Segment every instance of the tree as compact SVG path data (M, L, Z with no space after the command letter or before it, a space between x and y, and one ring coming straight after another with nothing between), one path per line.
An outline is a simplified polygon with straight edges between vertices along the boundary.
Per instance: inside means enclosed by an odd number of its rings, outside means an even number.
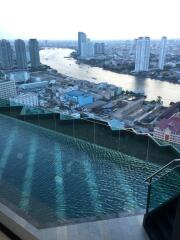
M164 103L162 101L162 97L161 96L157 96L157 98L156 102L160 104Z

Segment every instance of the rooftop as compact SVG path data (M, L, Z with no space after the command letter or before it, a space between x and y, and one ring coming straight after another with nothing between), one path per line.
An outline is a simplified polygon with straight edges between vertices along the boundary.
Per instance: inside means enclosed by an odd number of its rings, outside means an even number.
M173 132L177 134L180 134L180 116L174 116L168 119L163 119L158 123L157 127L161 129L162 130L164 130L168 128L169 129Z
M77 90L73 90L67 93L69 96L79 97L80 96L87 95L85 92Z

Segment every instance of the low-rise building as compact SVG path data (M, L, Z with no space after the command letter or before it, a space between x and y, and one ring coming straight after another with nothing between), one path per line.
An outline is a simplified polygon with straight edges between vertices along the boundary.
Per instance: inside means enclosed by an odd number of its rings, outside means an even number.
M28 83L22 84L19 86L20 88L25 90L30 89L39 88L43 88L47 86L48 85L48 81L42 81L38 82Z
M68 92L65 96L66 99L70 101L74 102L78 105L80 106L84 106L88 104L92 104L93 103L93 99L92 95L89 94L82 91L77 90L73 90L73 91Z
M8 80L18 82L25 82L29 80L30 76L30 74L26 71L10 71L12 72L7 72L5 75L5 79Z
M177 115L173 115L171 118L167 119L163 119L160 121L158 123L154 129L153 134L154 137L161 140L177 144L180 144L180 114L175 114Z
M13 98L10 98L10 106L26 106L30 107L39 106L39 102L37 94L31 93L27 93L29 94L22 94L17 96Z

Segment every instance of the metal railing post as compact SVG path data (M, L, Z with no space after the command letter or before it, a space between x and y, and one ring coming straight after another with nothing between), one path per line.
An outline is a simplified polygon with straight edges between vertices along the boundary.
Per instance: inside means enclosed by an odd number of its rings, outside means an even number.
M150 202L151 194L152 182L152 178L150 178L149 181L148 187L147 200L146 210L146 214L148 214L149 210Z

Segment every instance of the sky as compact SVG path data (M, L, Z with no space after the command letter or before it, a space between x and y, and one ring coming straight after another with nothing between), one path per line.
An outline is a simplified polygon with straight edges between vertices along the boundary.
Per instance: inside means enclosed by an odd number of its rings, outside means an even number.
M0 6L1 10L0 17L0 38L7 38L12 39L19 38L26 39L30 38L47 39L58 39L56 40L72 39L77 40L77 31L83 31L87 33L88 37L95 40L116 39L133 39L142 36L149 36L154 39L158 39L165 35L169 38L180 38L180 13L180 0L0 0Z

